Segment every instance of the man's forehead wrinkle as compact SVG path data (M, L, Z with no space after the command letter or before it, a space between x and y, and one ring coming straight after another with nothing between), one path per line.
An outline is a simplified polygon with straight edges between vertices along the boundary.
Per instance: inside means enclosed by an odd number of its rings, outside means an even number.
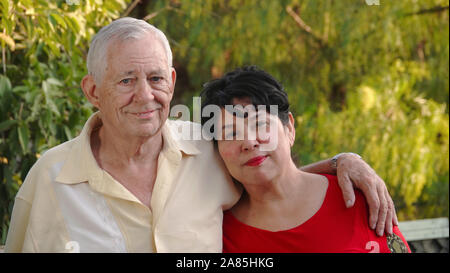
M124 75L131 75L135 73L135 70L128 70L130 71L126 71L120 74Z
M146 63L167 62L166 52L162 43L157 40L146 41L149 37L145 37L136 40L134 39L122 41L117 41L109 44L107 51L108 59L114 59L120 61L132 61L132 62L145 64ZM136 47L135 42L140 43L142 42L145 43L145 47ZM131 46L134 50L130 50Z
M156 74L165 72L165 69L159 68L138 68L134 69L125 69L120 72L118 72L122 75L130 75L138 73L142 71L143 71L147 74Z
M146 64L152 65L165 64L165 59L158 54L153 54L150 56L144 56L141 54L137 54L136 52L136 56L124 56L118 60L129 64L148 65Z
M156 59L152 57L149 57L143 60L140 58L129 58L121 62L116 63L118 68L121 75L129 75L143 71L147 74L151 74L166 73L167 67L165 60L161 59Z

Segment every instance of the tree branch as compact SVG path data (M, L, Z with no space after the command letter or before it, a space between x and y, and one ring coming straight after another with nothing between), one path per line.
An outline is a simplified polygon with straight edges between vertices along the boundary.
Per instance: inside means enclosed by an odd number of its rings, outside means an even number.
M427 9L423 9L416 12L408 13L407 12L406 16L419 15L429 13L437 13L442 12L449 9L449 6L438 6L431 8Z
M155 17L160 13L163 11L170 9L170 6L167 6L157 11L151 13L145 16L142 20L147 21Z
M142 0L134 0L136 1L132 1L134 2L130 5L122 16L123 17L127 17L131 12L141 1Z
M305 32L312 36L315 41L318 42L321 47L325 47L327 44L327 42L314 32L310 26L306 24L298 14L293 10L291 6L287 6L286 9L287 13L291 16L300 28Z

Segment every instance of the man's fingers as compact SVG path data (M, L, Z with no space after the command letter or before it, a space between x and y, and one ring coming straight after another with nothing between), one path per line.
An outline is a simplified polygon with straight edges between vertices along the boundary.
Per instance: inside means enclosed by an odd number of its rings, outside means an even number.
M371 229L375 229L378 219L379 215L380 201L378 193L375 185L373 183L368 185L370 186L368 187L361 188L361 189L364 193L367 202L369 207L369 225Z
M348 208L353 206L354 204L355 199L355 195L352 182L351 181L347 175L339 174L338 172L338 183L341 189L345 203L346 207Z
M386 222L386 218L388 214L389 208L389 206L385 196L385 189L379 183L379 186L377 186L377 190L379 198L380 204L379 208L379 212L376 230L378 236L382 236L384 232Z
M394 217L393 222L394 220L394 225L397 226L399 225L397 216L396 211L394 206Z
M395 212L394 206L392 200L389 195L386 188L384 190L385 198L388 203L388 211L386 216L385 227L385 231L390 235L392 234L393 230L393 220Z
M386 188L387 195L390 201L392 207L393 221L393 225L398 226L398 220L395 208L395 205L389 193L388 192Z

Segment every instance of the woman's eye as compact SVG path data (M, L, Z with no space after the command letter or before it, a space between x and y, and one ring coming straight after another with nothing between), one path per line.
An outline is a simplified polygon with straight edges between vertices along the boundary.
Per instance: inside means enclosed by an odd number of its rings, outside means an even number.
M257 126L259 127L264 126L267 124L265 121L261 121L263 122L257 122Z
M228 133L225 137L225 140L234 140L234 139L237 135L237 134L235 131L233 132Z

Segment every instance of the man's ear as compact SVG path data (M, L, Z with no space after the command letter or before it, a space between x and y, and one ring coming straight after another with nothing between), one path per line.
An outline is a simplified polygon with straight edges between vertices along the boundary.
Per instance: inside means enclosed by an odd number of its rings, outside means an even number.
M288 129L288 133L289 141L291 148L294 144L295 140L295 133L296 135L295 128L295 121L293 116L291 112L290 111L288 115L289 117L289 123L287 125Z
M81 82L81 87L82 89L84 94L90 103L97 108L99 108L99 99L97 86L96 84L93 76L88 74L89 75L84 76Z
M175 70L172 66L171 69L171 73L172 93L173 93L175 88L176 78L177 75Z

